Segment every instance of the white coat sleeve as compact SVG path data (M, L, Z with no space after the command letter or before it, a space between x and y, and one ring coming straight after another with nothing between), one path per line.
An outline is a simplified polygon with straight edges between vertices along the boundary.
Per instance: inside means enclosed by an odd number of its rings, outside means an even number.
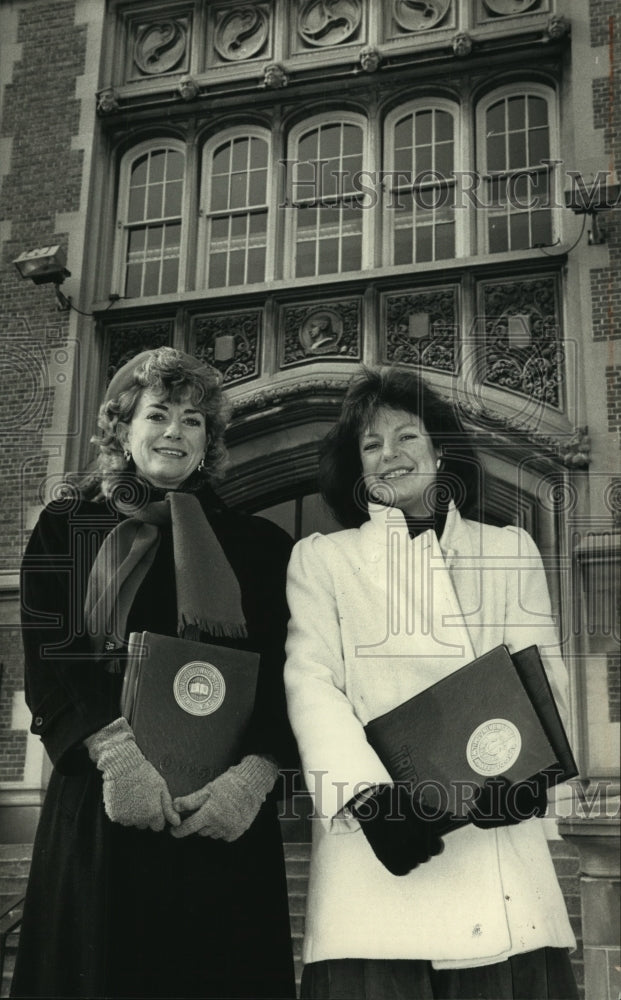
M533 644L537 644L562 721L567 725L569 712L568 695L568 675L560 651L556 626L553 618L545 571L540 553L530 535L522 529L511 527L504 530L513 534L515 541L514 555L509 557L507 564L507 579L504 640L511 653Z
M291 615L286 650L285 683L290 721L297 740L308 789L314 797L315 813L324 821L331 832L338 833L358 828L358 823L341 810L355 795L374 785L392 782L389 774L367 741L364 729L346 694L346 677L338 610L330 562L336 555L328 537L314 535L301 541L294 547L288 570L287 595Z

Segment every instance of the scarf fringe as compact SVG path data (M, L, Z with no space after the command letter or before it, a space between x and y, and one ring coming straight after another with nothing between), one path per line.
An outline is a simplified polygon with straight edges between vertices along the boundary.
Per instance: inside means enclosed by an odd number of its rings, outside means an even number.
M243 622L225 622L206 619L194 614L189 613L179 614L178 623L178 635L183 638L186 628L197 629L207 633L215 638L245 639L248 635L246 624Z

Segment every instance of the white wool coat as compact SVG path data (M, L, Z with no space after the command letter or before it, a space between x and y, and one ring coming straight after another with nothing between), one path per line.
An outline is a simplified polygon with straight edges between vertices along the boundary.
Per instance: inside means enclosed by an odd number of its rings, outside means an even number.
M538 550L526 531L514 527L498 528L463 519L452 506L440 542L431 530L411 540L401 511L373 505L370 520L357 529L305 538L294 547L288 574L288 598L291 611L285 677L290 718L298 742L307 783L320 819L313 822L313 842L303 959L305 963L337 958L429 959L439 968L483 965L544 946L576 947L540 819L532 819L513 826L482 830L470 825L446 835L444 852L402 878L390 874L374 856L358 823L343 809L353 796L368 787L392 780L365 737L364 725L501 642L512 651L538 644L560 712L567 716L567 677L557 644L545 574Z

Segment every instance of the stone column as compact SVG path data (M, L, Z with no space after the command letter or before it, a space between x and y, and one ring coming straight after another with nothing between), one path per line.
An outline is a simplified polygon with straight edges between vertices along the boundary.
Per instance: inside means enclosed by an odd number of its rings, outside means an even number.
M597 790L590 803L597 801L597 808L583 814L569 817L559 822L559 831L563 838L575 846L579 853L584 954L585 1000L617 1000L621 995L621 909L620 886L620 795L597 798Z

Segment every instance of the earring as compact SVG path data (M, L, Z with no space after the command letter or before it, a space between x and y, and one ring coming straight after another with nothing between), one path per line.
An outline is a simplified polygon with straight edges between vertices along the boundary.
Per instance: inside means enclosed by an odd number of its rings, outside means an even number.
M127 450L126 448L123 452L123 456L126 463L129 463L132 457L131 451Z
M442 463L442 459L440 458L439 457L436 461L436 467L438 471L441 467Z
M205 458L203 457L197 467L197 471L201 473L205 471Z

